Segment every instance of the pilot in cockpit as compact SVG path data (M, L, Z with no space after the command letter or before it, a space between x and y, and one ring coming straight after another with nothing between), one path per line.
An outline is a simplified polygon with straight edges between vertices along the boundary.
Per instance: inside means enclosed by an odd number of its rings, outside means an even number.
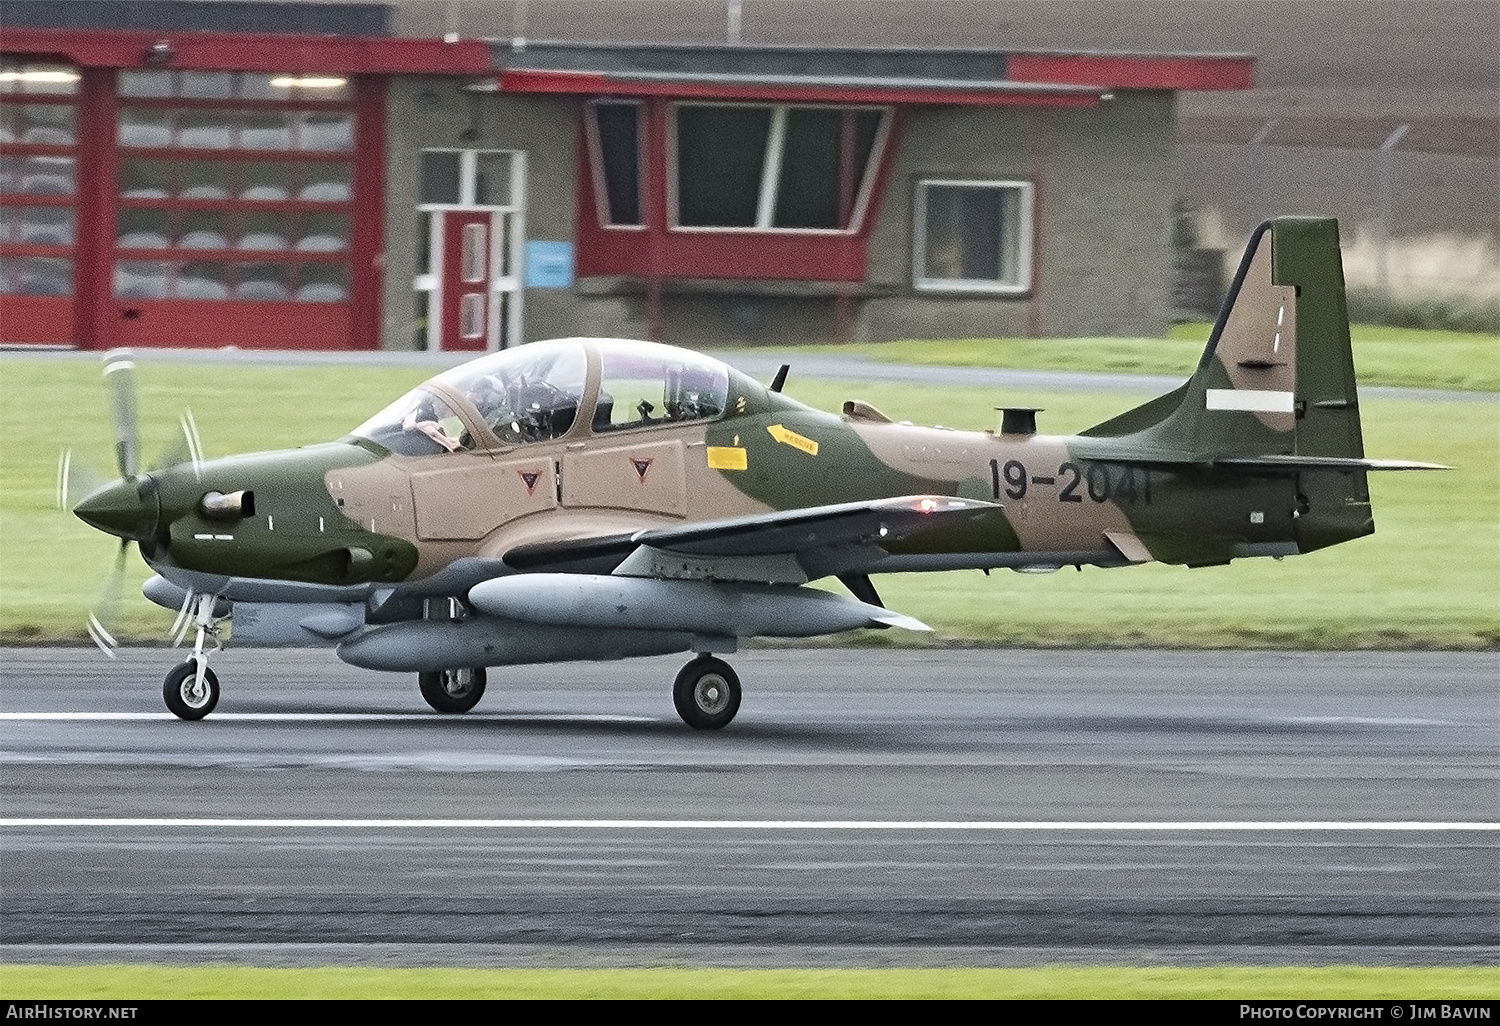
M449 453L474 448L474 439L442 399L429 394L421 398L404 417L402 425L404 431L425 435ZM505 398L494 378L488 375L477 378L465 391L465 395L486 422L493 424L509 415ZM459 430L457 435L450 433L454 429Z
M456 420L446 402L434 395L424 393L402 420L402 431L419 433L429 438L449 453L464 448L461 438L448 435L443 422Z
M482 375L473 382L466 391L466 396L486 423L493 425L508 411L504 394L497 379L490 375Z

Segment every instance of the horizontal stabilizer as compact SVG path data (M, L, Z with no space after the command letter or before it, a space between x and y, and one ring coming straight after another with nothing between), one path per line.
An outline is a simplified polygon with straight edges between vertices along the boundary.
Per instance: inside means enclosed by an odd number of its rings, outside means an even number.
M1302 455L1264 455L1251 457L1222 457L1214 460L1214 466L1236 468L1294 472L1313 470L1352 470L1379 471L1422 470L1447 470L1452 468L1446 465L1414 461L1328 456Z
M1096 453L1083 449L1079 455L1092 462L1153 468L1167 471L1188 467L1288 473L1319 470L1340 471L1377 471L1452 470L1450 466L1429 462L1351 457L1286 454L1270 454L1255 456L1224 456L1208 459L1186 454L1175 455L1156 453Z

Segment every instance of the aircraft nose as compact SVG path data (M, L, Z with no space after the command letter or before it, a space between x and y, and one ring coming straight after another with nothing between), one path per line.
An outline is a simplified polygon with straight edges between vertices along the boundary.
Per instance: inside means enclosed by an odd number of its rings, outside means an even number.
M97 490L86 497L74 508L75 515L92 527L123 539L139 541L149 535L154 527L155 509L147 494L148 489L134 480L119 480Z

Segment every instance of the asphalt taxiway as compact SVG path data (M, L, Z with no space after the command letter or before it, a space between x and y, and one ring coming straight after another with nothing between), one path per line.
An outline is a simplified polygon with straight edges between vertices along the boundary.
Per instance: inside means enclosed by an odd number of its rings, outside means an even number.
M668 691L678 658L491 670L490 690L476 711L455 718L427 711L410 678L346 668L328 652L227 652L215 660L225 690L217 711L200 724L174 720L160 704L160 678L179 654L142 648L108 664L91 649L6 649L0 674L0 960L219 958L254 961L528 962L1009 963L1037 961L1494 964L1500 944L1500 653L1284 653L773 648L733 657L746 689L740 717L722 733L695 733L675 718Z

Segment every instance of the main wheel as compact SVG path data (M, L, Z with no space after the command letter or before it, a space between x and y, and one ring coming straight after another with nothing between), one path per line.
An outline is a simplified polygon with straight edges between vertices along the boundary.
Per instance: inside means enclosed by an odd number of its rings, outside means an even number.
M434 710L445 713L461 713L472 709L482 697L486 686L486 670L482 668L460 668L418 673L421 695Z
M687 664L677 676L673 690L674 703L681 718L691 727L701 730L717 730L731 722L740 707L741 691L739 678L728 664L718 659L704 656Z
M208 715L215 707L219 697L220 689L217 677L211 669L205 668L201 689L197 681L197 660L191 659L174 667L165 677L163 689L164 702L173 714L185 720L198 720Z

